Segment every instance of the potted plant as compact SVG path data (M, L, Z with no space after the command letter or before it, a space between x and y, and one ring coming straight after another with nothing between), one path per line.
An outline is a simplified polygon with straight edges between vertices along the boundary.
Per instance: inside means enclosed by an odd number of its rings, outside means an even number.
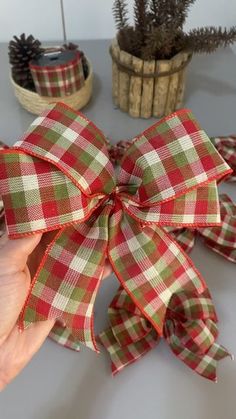
M127 2L123 0L114 0L113 13L118 31L116 39L112 43L110 50L112 58L113 98L114 102L118 107L132 116L148 118L152 116L161 117L170 113L182 106L184 94L186 70L193 53L211 53L221 46L225 47L233 43L236 39L236 26L228 30L220 28L208 27L193 29L186 33L183 29L190 6L197 0L134 0L134 25L129 25Z

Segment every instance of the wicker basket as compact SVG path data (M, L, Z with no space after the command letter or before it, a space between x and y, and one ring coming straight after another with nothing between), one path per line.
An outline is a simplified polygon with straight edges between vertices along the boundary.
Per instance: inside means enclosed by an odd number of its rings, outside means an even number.
M165 116L182 107L184 95L186 73L187 67L192 57L192 53L188 51L180 52L171 59L154 61L156 60L144 61L120 49L116 38L114 39L111 46L110 51L112 58L112 88L113 98L115 105L133 117L140 117L145 118Z
M40 115L45 108L51 103L62 102L68 105L73 108L78 110L84 107L89 101L92 95L93 81L93 71L91 63L89 61L89 74L82 88L75 93L71 95L62 97L44 97L39 95L35 92L33 92L22 87L15 83L10 75L11 82L13 86L16 97L22 106L29 112L33 114Z

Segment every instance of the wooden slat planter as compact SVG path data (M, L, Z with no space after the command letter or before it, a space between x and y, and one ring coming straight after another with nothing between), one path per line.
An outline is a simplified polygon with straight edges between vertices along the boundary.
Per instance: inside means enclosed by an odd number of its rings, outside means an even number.
M190 61L192 56L191 52L184 51L178 54L169 60L149 61L144 61L124 51L120 50L117 40L114 39L110 48L110 52L112 57L112 91L114 104L122 110L134 117L150 118L151 116L160 117L167 115L176 110L182 107L183 103L187 65Z

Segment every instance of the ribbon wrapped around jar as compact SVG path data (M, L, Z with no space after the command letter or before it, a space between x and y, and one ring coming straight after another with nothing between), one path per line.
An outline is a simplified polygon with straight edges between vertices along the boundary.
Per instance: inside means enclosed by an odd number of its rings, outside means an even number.
M33 79L37 93L41 96L46 97L63 97L71 95L81 89L85 81L81 55L79 51L60 51L60 52L44 54L34 61L31 61L29 66Z

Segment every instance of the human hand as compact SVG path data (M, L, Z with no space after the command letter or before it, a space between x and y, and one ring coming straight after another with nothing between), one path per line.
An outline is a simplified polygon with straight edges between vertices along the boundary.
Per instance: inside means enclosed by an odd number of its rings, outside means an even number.
M48 320L35 323L22 332L18 330L17 320L23 306L29 290L31 280L31 276L28 264L30 256L42 238L42 234L36 234L25 238L10 240L5 233L0 239L0 392L8 383L13 380L18 373L24 368L41 346L50 332L54 324L55 320ZM104 271L103 278L107 277L111 272L111 266L107 263Z

